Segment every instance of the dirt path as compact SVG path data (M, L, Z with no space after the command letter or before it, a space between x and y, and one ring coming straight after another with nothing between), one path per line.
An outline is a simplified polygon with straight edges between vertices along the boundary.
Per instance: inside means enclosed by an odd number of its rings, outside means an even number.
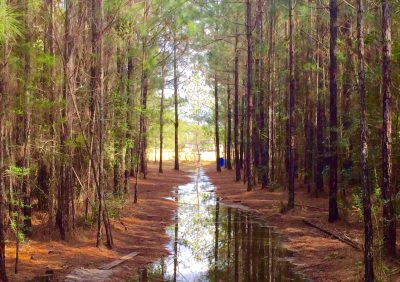
M7 242L7 268L10 281L27 281L44 274L48 270L54 270L57 280L61 280L67 274L77 267L94 268L117 259L131 252L139 252L140 254L117 268L113 280L124 280L130 277L136 278L138 269L151 262L156 260L167 253L164 247L169 239L165 232L166 226L172 224L173 214L176 207L174 202L164 198L173 195L172 187L189 182L189 171L195 167L188 165L182 165L180 173L172 170L172 164L165 164L164 174L158 174L156 165L149 164L149 174L147 180L140 180L139 203L135 206L130 199L122 210L122 218L112 220L115 248L111 250L95 248L95 229L80 228L75 231L75 239L65 242L57 241L57 232L35 225L32 238L21 246L19 271L17 275L13 274L15 248L13 242ZM133 179L130 186L133 188Z
M277 227L278 232L284 236L287 248L293 251L295 262L298 266L297 270L305 274L310 278L316 281L360 281L363 276L363 254L346 244L334 239L329 238L320 231L305 224L302 219L309 220L331 231L353 238L361 244L362 228L356 216L350 217L350 223L340 221L334 224L327 223L327 197L319 198L311 197L303 186L296 188L296 209L282 215L280 211L287 200L286 191L268 192L257 187L253 192L247 192L242 182L234 183L234 172L225 170L221 173L217 173L212 165L205 170L211 181L217 188L217 193L222 202L239 204L249 207L260 215L271 225Z

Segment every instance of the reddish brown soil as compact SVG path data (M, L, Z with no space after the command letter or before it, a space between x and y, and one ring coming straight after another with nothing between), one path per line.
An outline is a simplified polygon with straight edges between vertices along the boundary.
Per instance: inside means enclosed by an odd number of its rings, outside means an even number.
M317 198L308 193L306 188L300 185L296 186L296 206L294 210L284 213L280 213L287 201L287 192L261 190L259 186L250 192L246 192L246 187L242 182L234 183L234 172L225 170L221 173L217 173L214 166L208 166L206 171L211 181L217 188L217 193L222 202L240 204L248 207L260 215L271 225L277 227L277 231L284 237L285 246L294 253L294 261L297 266L296 269L315 281L362 281L363 275L363 253L340 241L330 238L320 231L305 224L302 219L308 220L336 234L352 239L361 245L363 238L363 229L358 216L352 211L346 219L333 223L327 223L328 211L328 196ZM380 281L396 281L398 277L384 277Z
M166 226L172 224L173 214L176 207L174 202L164 198L173 195L172 191L175 186L189 182L188 172L194 167L189 165L182 165L180 173L172 170L172 164L165 164L164 174L159 174L156 166L150 163L148 179L139 181L139 202L135 205L130 198L122 210L122 215L120 219L112 219L113 233L115 247L112 251L105 248L99 249L95 247L95 228L78 228L75 232L74 238L70 238L67 243L57 239L57 230L41 227L40 225L34 226L33 237L22 244L20 251L19 273L14 275L14 242L7 242L7 268L10 281L23 281L32 280L45 273L47 269L55 270L57 280L61 280L76 267L95 268L119 258L131 252L138 251L139 255L117 268L117 273L112 280L123 280L137 277L137 270L149 263L155 261L166 254L165 245L169 239L165 232ZM133 178L131 184L131 190L133 187Z

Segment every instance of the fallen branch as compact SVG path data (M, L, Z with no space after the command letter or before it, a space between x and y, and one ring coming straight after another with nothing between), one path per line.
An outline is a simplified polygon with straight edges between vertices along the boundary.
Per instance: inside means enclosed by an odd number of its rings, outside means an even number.
M305 224L315 228L331 237L344 243L350 246L359 251L362 251L362 247L356 242L352 240L341 236L333 233L332 232L321 227L307 220L303 219L303 221Z
M129 260L138 255L140 253L138 252L132 252L125 256L121 257L121 258L110 263L108 263L98 268L100 270L108 270L112 269L128 260Z
M122 220L121 218L120 220L119 220L121 225L125 228L125 232L126 231L129 229L127 227Z

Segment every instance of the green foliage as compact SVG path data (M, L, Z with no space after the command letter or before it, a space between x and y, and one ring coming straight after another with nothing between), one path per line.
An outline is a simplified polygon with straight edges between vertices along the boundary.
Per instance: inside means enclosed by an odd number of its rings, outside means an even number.
M393 60L396 61L400 61L400 42L396 41L394 42L393 43Z
M18 19L20 16L17 12L8 5L6 0L0 0L0 43L11 40L14 40L18 35L19 37L22 33L22 28L20 23Z
M31 169L29 168L20 167L15 165L11 165L6 171L6 173L10 176L14 176L18 177L27 176L31 173Z
M126 199L122 197L118 197L112 196L114 197L109 197L106 201L107 208L108 212L110 218L120 218L122 214L123 209L126 203Z
M15 235L17 237L18 237L19 242L23 243L25 240L25 235L23 231L19 228L19 225L18 220L14 219L11 219L10 224L11 229Z
M316 71L318 68L317 64L313 62L306 62L303 66L303 70L306 71Z

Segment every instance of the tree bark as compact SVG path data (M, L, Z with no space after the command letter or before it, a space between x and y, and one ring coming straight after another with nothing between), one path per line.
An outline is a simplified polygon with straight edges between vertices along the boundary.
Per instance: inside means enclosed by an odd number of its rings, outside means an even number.
M329 222L334 222L339 218L337 202L338 172L338 156L337 149L338 133L337 110L337 83L336 79L337 71L336 45L337 41L337 18L338 8L336 0L330 0L329 10L330 12L330 62L329 69L330 91L330 166L329 197L329 216L328 218Z
M257 106L258 110L257 122L258 126L257 130L259 131L260 161L259 166L260 176L262 188L266 188L269 184L269 142L268 138L269 134L268 124L269 124L268 111L269 107L268 102L269 101L265 95L265 70L264 65L265 61L260 45L258 55L258 79L257 77L258 85L258 89L259 101ZM264 4L262 0L258 0L257 6L257 10L258 17L257 22L257 37L261 45L264 40L264 27L263 23L264 19L263 15L264 13ZM268 64L271 64L270 60ZM271 41L270 46L271 48Z
M226 156L226 166L228 170L232 170L231 152L232 136L232 127L231 120L232 122L231 103L231 91L229 83L227 86L227 120L228 118L227 135Z
M57 171L56 166L56 149L58 136L57 136L55 120L57 115L56 110L51 109L49 114L50 126L50 134L53 140L53 145L51 161L50 168L50 179L46 180L49 186L48 197L47 204L48 202L49 225L53 226L55 225L54 216L54 201L56 186L56 181L57 177L56 175ZM55 56L54 31L54 12L55 8L53 0L46 0L46 9L48 20L44 37L45 37L45 52L49 54L54 60ZM56 103L54 76L55 78L55 68L52 64L51 66L46 66L44 76L47 76L46 81L46 87L49 93L51 103Z
M129 51L127 67L127 96L128 94L127 101L128 108L127 115L127 131L126 138L128 142L126 153L127 157L126 160L126 164L125 179L126 183L125 189L125 193L128 193L128 182L129 176L135 176L134 155L135 150L133 144L133 126L132 113L134 109L134 93L133 74L134 70L133 57L131 53L132 45L129 41Z
M17 156L17 165L25 169L29 170L31 161L31 111L30 107L31 93L30 85L31 77L31 52L29 47L21 48L21 55L23 58L23 77L22 81L23 91L22 108L25 112L19 121L20 128L18 128L16 143L19 148ZM28 236L31 232L32 226L31 217L32 219L30 173L28 174L21 177L22 191L22 201L23 205L22 209L23 215L23 222L22 231ZM23 18L24 34L23 40L25 45L28 46L31 42L31 35L29 27L30 23L29 18L29 9L27 1L20 1L19 4Z
M219 106L218 99L218 85L217 74L215 74L214 81L214 88L215 108L214 116L215 130L215 136L216 156L216 166L217 172L221 172L221 168L219 160L220 158L220 150L219 145L220 147L219 132L219 109L218 104Z
M73 1L69 0L65 0L65 5L64 34L64 68L63 72L64 74L62 99L64 103L64 105L61 111L61 117L64 122L62 123L60 132L60 142L62 158L59 168L60 172L59 171L60 178L59 182L56 220L62 240L65 240L69 227L69 196L71 188L71 177L70 164L68 164L68 156L70 156L66 142L70 138L69 119L72 118L68 115L69 111L69 105L68 101L72 91L73 91L73 82L72 82L74 62L73 58L74 56L74 42L72 36L72 24L71 19L73 18L74 8Z
M383 220L383 243L384 251L387 255L394 256L396 255L396 221L394 199L395 192L392 182L392 127L391 108L392 100L390 87L391 83L391 58L392 54L391 39L391 19L389 1L387 0L382 0L382 73L382 83L383 101L382 116L383 120L382 129L382 168L383 172L382 177Z
M105 184L104 165L104 137L105 139L104 128L105 117L104 108L104 79L103 56L103 0L92 0L91 14L92 22L92 52L93 56L91 68L91 92L93 99L97 105L98 111L97 130L96 134L98 139L96 146L97 146L97 183L98 209L97 232L97 240L96 244L99 248L102 244L102 223L104 223L106 234L108 248L112 248L112 242L111 227L108 221L108 217L105 205L105 195L104 188Z
M313 172L313 160L314 138L314 128L312 120L313 114L313 98L312 83L313 71L309 70L304 73L304 79L307 81L306 88L305 102L304 109L305 107L304 120L305 148L304 153L304 184L307 185L308 191L309 193L311 190L311 184ZM312 37L308 35L307 43L308 43L306 55L306 59L308 63L313 63L313 59L312 55L313 51L312 47L313 47ZM309 30L311 31L313 27L313 8L310 7L309 26ZM307 2L311 4L311 0Z
M247 191L251 191L253 188L253 182L252 143L252 114L253 110L252 99L252 83L253 75L252 77L253 54L252 31L252 13L251 0L246 0L246 27L247 49L247 90L246 105L247 109L246 130L246 168L247 187Z
M275 181L275 118L275 68L276 70L275 52L276 28L275 1L271 0L270 14L269 39L270 43L270 47L268 51L269 73L269 84L269 110L268 117L269 115L268 136L268 145L269 149L268 152L269 164L268 162L269 170L268 168L269 176L269 181Z
M165 66L162 66L161 77L162 80L160 104L160 117L159 124L160 128L159 137L159 145L160 149L159 156L159 173L163 173L163 140L164 120L164 101L165 97L164 93L165 89Z
M178 92L177 61L177 49L176 34L174 30L173 45L174 43L173 50L173 66L174 78L173 76L174 84L174 96L175 118L175 134L174 139L175 159L174 168L175 170L179 170L179 143L178 136L179 124L178 103Z
M324 140L325 136L324 132L326 124L324 100L324 95L323 88L324 90L323 72L324 68L323 57L321 48L321 42L323 30L322 26L320 13L317 12L316 16L316 23L317 53L316 58L317 64L316 83L317 101L316 106L317 104L316 112L317 110L316 121L316 142L315 167L314 180L316 188L316 196L322 193L324 189L324 181L323 174L325 163L325 149ZM317 11L322 8L317 1Z
M360 107L361 147L362 184L362 188L364 225L364 263L365 267L364 278L365 281L374 281L373 256L373 227L372 222L371 201L370 197L371 193L370 175L368 161L368 143L367 145L368 130L366 102L365 69L363 22L364 5L363 0L357 0L358 7L357 14L357 50L359 62L359 85Z
M234 141L235 163L235 180L238 182L241 178L241 167L240 156L239 145L240 147L239 140L239 126L240 128L239 121L239 53L238 46L239 38L238 31L236 28L235 42L234 53L235 51L234 68Z
M7 41L2 48L1 60L0 67L0 281L8 281L6 273L6 264L5 247L6 235L5 231L6 227L5 225L6 221L6 208L7 204L6 191L6 186L4 174L5 170L5 145L4 131L5 111L6 93L7 89L6 84L6 68Z
M141 98L141 108L140 121L142 128L142 137L139 142L141 142L140 161L140 167L143 174L144 179L146 179L147 173L147 107L149 80L148 67L146 63L147 59L147 36L144 36L142 46L142 72L141 91L142 89ZM143 20L145 24L147 21L149 11L149 7L148 0L144 2L144 18Z
M288 128L289 142L287 150L288 150L288 182L289 186L288 195L288 209L294 208L295 202L295 167L294 144L294 112L296 92L296 87L295 74L294 67L295 69L294 52L294 27L293 4L292 0L289 0L289 95Z

